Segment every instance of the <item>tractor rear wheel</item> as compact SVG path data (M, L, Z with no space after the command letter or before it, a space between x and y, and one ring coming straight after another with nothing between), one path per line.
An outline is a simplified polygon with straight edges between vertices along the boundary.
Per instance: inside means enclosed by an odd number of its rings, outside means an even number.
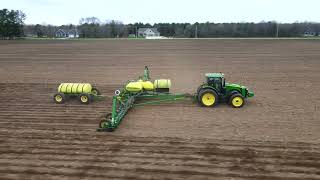
M234 94L230 97L229 102L230 105L235 108L241 108L245 103L245 101L242 95L238 93L237 93L235 94Z
M217 105L219 100L217 93L214 90L210 89L202 89L204 90L200 90L198 97L198 101L202 106L207 107L213 107Z
M79 97L81 103L84 104L89 104L91 100L91 96L88 94L81 94Z
M54 98L55 103L59 104L63 104L65 102L66 98L65 94L63 93L57 93L56 95L55 93L53 100Z

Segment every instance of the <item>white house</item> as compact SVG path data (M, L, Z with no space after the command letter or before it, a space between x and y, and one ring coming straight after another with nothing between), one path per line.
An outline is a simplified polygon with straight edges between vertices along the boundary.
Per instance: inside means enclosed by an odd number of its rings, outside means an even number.
M305 31L307 32L304 32L304 36L306 37L310 37L319 36L320 34L320 32L309 31Z
M141 37L159 37L160 35L160 34L157 29L158 28L139 28L138 31L138 36Z
M58 29L55 33L55 37L58 38L66 38L67 37L67 33L62 29Z
M77 29L72 29L68 30L62 29L58 29L55 34L55 37L58 38L78 38L79 36L78 31L77 33Z

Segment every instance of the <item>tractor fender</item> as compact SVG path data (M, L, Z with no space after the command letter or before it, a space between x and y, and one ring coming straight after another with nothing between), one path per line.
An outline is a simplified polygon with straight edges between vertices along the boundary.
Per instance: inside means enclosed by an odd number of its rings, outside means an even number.
M196 95L198 95L200 91L203 87L204 86L200 86L197 88Z
M210 86L200 86L199 88L198 86L197 92L197 96L200 92L201 91L205 89L209 89L214 90L218 95L218 93L215 88L214 88Z
M227 99L228 99L233 95L239 93L237 94L241 94L242 93L237 90L233 90L228 94Z

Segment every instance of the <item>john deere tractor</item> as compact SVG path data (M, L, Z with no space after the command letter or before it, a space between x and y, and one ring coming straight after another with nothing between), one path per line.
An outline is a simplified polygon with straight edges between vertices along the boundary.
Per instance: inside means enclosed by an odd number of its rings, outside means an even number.
M226 83L225 81L224 74L222 73L207 73L206 75L205 73L206 81L206 82L199 86L196 93L197 97L196 97L199 104L205 107L212 107L216 106L219 102L226 102L232 106L236 108L238 108L242 107L245 103L245 99L249 97L253 97L255 93L248 91L247 87L236 84Z

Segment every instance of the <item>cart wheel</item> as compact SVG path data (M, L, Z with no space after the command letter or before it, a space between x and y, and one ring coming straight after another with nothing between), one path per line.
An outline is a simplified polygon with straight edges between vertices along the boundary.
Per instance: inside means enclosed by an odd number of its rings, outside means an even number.
M94 96L101 95L100 91L98 89L94 88L92 88L91 94L96 95Z
M237 93L233 95L232 95L229 100L229 104L235 108L241 108L245 103L245 101L242 95L238 93Z
M108 131L113 131L113 129L108 128L108 125L112 123L111 122L112 113L106 113L108 114L102 116L103 120L101 120L99 124L99 128L104 129Z
M103 115L103 120L101 120L99 124L99 128L107 128L108 126L111 122L110 120L111 120L112 113L107 113L109 114Z
M105 119L101 120L99 124L99 128L100 128L104 129L108 127L108 126L111 122L108 120Z
M61 93L57 93L56 95L55 93L53 100L54 98L55 103L59 104L63 104L65 102L66 98L65 94Z
M87 94L82 94L78 97L80 98L80 102L83 104L89 104L91 100L91 96Z

